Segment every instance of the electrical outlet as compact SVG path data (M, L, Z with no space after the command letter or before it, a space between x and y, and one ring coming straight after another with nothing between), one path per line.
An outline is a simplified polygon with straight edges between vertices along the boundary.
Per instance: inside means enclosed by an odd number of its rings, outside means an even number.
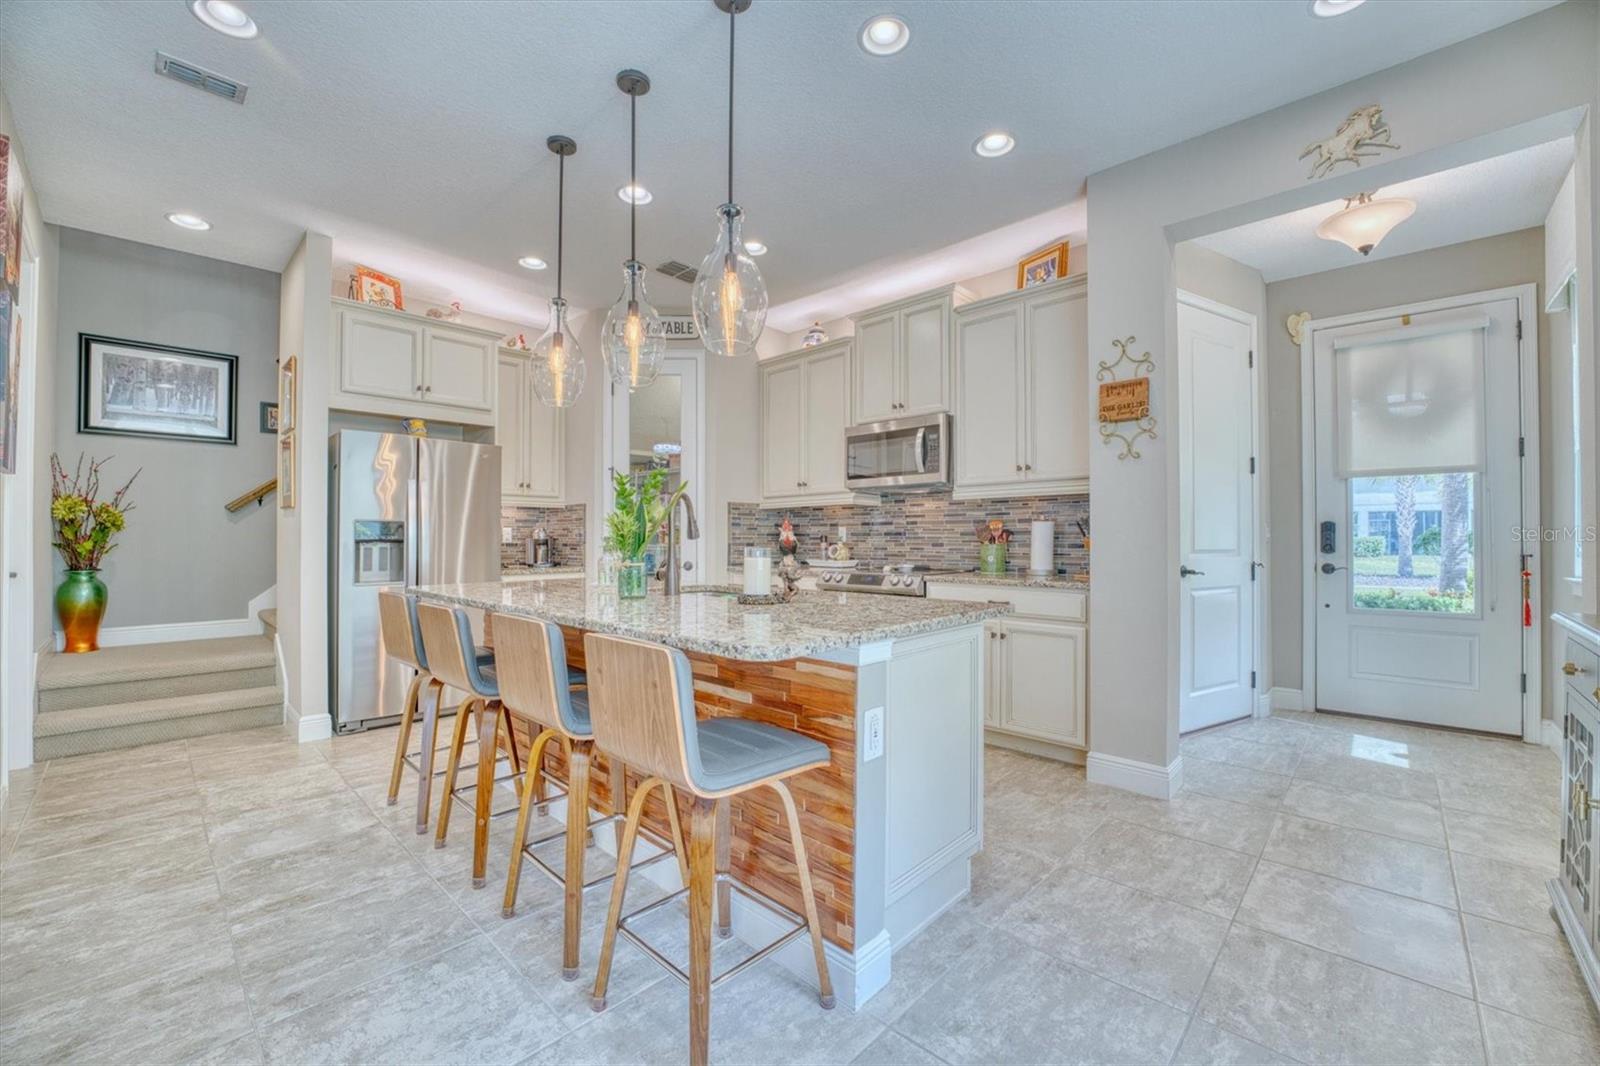
M880 706L872 708L865 712L863 732L863 761L871 761L882 756L884 752L884 708Z
M503 526L502 531L501 544L508 544L512 543L514 538L514 527L508 526Z

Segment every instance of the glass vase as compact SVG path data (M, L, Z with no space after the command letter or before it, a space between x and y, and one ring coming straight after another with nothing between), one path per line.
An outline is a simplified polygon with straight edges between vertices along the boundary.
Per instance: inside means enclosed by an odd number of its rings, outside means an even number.
M646 596L646 563L641 560L629 560L620 563L617 572L618 599L638 599Z
M599 560L598 577L599 585L604 588L615 588L618 580L618 570L621 560L619 554L613 550L607 549L602 552Z
M64 652L69 653L92 652L98 650L98 633L107 603L107 588L99 579L95 570L67 570L55 596L55 605L64 635Z

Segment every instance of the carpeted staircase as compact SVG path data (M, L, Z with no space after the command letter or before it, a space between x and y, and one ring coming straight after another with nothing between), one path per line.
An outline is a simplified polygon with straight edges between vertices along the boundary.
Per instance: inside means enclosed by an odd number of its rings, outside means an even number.
M34 733L34 757L39 761L282 722L282 695L278 683L274 645L271 635L250 636L116 647L85 654L51 654L40 667Z

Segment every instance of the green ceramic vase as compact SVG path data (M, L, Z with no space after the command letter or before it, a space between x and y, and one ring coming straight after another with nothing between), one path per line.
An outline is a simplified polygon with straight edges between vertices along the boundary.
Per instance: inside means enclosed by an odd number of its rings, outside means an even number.
M987 574L1002 574L1006 573L1007 557L1007 544L980 544L980 572Z
M107 600L107 588L99 579L95 570L68 570L55 595L55 606L64 634L64 651L68 653L92 652L98 650L98 635Z

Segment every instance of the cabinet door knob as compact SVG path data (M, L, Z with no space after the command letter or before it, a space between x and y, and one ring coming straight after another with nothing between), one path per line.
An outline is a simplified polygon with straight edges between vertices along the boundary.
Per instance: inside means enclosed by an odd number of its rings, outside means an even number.
M1003 630L999 635L1000 638L1003 642L1007 637L1007 633Z
M424 386L424 392L431 393L431 385Z
M1570 677L1582 672L1576 663L1570 661L1563 663L1562 668L1563 674Z
M1031 464L1024 464L1024 471L1030 471L1032 470Z

